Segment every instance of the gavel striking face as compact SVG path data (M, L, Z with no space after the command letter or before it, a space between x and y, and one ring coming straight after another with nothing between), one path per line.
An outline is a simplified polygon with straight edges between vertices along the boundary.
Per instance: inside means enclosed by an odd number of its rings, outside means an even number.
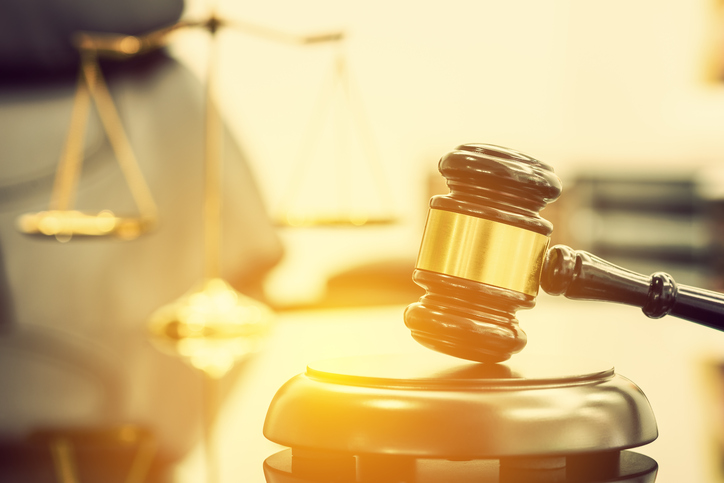
M468 144L459 146L440 160L439 168L446 181L451 193L433 197L413 278L415 282L426 290L426 294L406 309L404 319L414 338L426 347L461 358L483 362L501 362L523 349L527 340L515 317L516 310L533 308L539 285L548 293L572 298L618 302L641 307L647 316L657 318L669 314L724 331L724 295L674 283L672 276L660 272L646 277L608 263L586 252L575 251L565 246L547 247L554 226L539 215L539 211L561 194L561 183L550 166L521 153L502 147L484 144Z

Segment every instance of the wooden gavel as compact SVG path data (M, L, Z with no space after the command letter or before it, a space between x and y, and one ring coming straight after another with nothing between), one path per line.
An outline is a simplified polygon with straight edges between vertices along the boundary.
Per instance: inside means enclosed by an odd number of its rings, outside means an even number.
M560 245L548 248L553 226L538 213L561 194L561 183L550 166L526 155L503 147L484 144L467 144L459 146L440 160L439 169L447 181L450 193L432 198L413 279L427 293L406 309L404 318L415 339L429 348L461 358L483 362L501 362L523 349L526 343L526 336L515 317L515 311L534 307L539 285L551 295L564 294L567 298L616 302L640 307L648 317L655 318L671 315L724 331L724 294L678 284L668 274L659 272L647 277L609 263L589 253Z

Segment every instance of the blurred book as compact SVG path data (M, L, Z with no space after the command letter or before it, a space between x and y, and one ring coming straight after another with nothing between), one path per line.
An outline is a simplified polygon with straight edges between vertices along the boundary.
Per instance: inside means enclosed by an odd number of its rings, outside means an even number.
M670 273L678 283L715 289L717 274L712 268L713 251L712 220L709 204L698 195L696 181L692 178L617 177L602 175L582 175L567 184L564 196L544 211L543 216L555 223L555 228L552 242L566 244L576 249L588 251L615 264L647 275L659 271Z

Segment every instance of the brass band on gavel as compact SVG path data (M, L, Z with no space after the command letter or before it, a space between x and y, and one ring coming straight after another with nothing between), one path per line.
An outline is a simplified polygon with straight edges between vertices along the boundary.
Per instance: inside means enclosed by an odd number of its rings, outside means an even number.
M536 297L538 290L543 259L549 244L549 237L521 228L463 214L434 209L430 209L428 216L416 268L453 276L524 293Z

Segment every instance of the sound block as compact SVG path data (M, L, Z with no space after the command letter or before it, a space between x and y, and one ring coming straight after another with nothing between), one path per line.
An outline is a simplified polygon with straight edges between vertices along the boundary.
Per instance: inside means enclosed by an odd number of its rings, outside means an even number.
M348 357L310 363L305 373L295 376L279 389L269 408L263 434L272 441L292 449L271 457L264 463L268 482L357 481L446 481L425 479L442 466L470 469L479 481L628 481L626 474L655 476L656 464L652 459L625 450L649 443L657 437L657 426L650 406L641 389L606 364L524 354L503 364L481 364L433 353L427 354Z

